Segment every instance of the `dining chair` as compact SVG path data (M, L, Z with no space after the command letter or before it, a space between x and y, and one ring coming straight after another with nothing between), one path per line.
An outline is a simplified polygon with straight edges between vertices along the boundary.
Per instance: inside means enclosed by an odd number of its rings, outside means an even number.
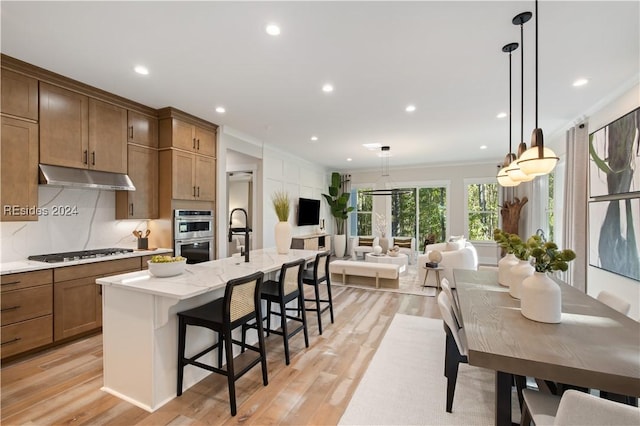
M457 300L454 296L448 278L442 278L441 282L441 286L442 290L446 293L449 298L451 302L453 313L458 326L460 329L462 326L462 318L460 313L460 309L458 305Z
M631 307L630 303L624 300L612 293L605 290L599 292L596 299L621 313L625 315L629 313Z
M295 261L283 264L281 268L278 280L268 280L263 283L261 294L261 299L266 301L267 307L267 312L262 321L266 320L267 325L265 330L268 337L272 333L282 336L283 338L286 365L290 365L289 338L303 330L305 346L309 347L308 331L304 301L302 283L302 276L305 260L300 259ZM276 328L272 328L271 321L271 315L279 316L281 320L281 331ZM245 342L247 328L256 328L256 324L244 324L242 330L242 341ZM288 319L300 323L298 327L289 330ZM298 307L294 308L287 308L286 305L294 300L298 300ZM272 306L275 302L279 307L279 311L273 311ZM286 311L294 311L298 313L296 316L288 315Z
M322 323L322 313L329 309L331 323L334 323L334 317L329 269L329 262L330 252L325 252L317 253L312 270L305 270L303 274L303 283L314 287L314 298L304 298L304 302L314 302L313 307L306 307L306 311L312 311L317 313L318 327L320 336L323 332ZM327 294L327 299L321 299L320 292L320 285L326 282Z
M268 381L263 326L261 321L257 321L256 325L258 330L258 343L257 347L233 339L232 331L246 323L261 318L261 289L265 273L258 272L246 276L230 280L226 284L225 292L223 297L195 308L177 313L179 322L178 331L178 359L177 396L182 396L184 367L188 365L193 365L227 377L229 391L231 415L235 416L237 412L236 401L235 382L243 375L256 365L261 363L262 371L263 385L267 387ZM217 332L218 337L217 342L193 356L185 357L185 351L187 332L187 326L202 327ZM242 362L242 366L237 372L235 369L233 351L234 344L258 353L256 358ZM197 361L201 357L218 348L218 367ZM226 368L222 368L222 352L224 348L226 359Z
M567 390L561 397L544 393L527 388L523 393L525 403L521 422L522 426L530 426L532 420L536 426L554 425L561 426L596 426L613 425L620 426L633 425L640 425L640 408L600 398L591 394L574 390Z

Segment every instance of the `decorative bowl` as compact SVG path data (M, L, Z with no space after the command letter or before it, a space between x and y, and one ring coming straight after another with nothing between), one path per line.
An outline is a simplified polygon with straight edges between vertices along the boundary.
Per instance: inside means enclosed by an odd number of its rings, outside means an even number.
M185 268L186 263L186 259L178 261L164 262L152 262L151 260L147 261L149 272L153 275L157 277L169 277L178 275L182 274Z
M387 253L390 257L397 257L400 252L400 250L398 246L394 246L394 247L388 250Z

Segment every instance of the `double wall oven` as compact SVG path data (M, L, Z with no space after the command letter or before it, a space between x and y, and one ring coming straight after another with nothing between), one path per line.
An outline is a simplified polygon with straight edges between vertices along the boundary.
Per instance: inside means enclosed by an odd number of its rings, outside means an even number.
M187 258L187 263L192 264L209 261L214 259L214 218L212 210L190 210L178 209L174 211L174 250L175 256L181 256Z

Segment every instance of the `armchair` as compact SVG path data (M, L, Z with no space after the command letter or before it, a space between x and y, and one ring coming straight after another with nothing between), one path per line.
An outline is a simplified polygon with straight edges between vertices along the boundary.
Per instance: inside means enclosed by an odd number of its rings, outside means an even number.
M389 239L389 248L393 247L394 245L398 245L401 253L408 255L409 264L414 264L414 259L416 247L416 239L412 237L400 237L396 236Z
M358 236L351 239L351 256L353 260L357 260L359 255L365 256L365 254L373 252L373 247L379 244L379 237L363 236Z
M441 274L441 278L447 278L452 288L455 287L455 281L453 275L453 269L469 269L476 270L478 267L478 258L476 248L470 243L466 241L462 243L438 243L425 246L424 254L418 255L417 265L418 269L418 282L423 284L426 272L424 267L426 262L429 262L428 256L430 251L435 250L441 251L442 259L439 266L445 269ZM435 280L434 274L431 274L426 285L431 285L435 286L436 282L431 282L432 278Z

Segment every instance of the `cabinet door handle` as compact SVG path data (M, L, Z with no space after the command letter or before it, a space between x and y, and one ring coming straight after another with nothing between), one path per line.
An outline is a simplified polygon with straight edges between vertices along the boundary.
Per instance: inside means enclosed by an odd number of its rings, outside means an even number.
M92 165L95 166L96 162L96 154L94 150L92 153Z
M18 280L17 281L13 281L0 284L3 286L8 285L13 285L18 284L22 281Z
M130 138L133 139L134 130L133 126L130 126Z
M13 339L8 341L4 342L1 343L0 346L4 346L4 345L18 342L18 341L22 339L19 337L17 337Z
M193 196L196 197L196 186L193 186Z
M193 138L193 149L196 149L196 138Z
M197 186L197 197L199 198L200 197L199 186Z
M200 150L200 141L201 140L197 139L197 150Z
M4 312L18 309L22 306L19 305L16 305L11 307L0 309L0 312Z
M134 205L132 202L130 205L130 215L133 216L134 212Z
M83 155L83 164L88 164L88 150L84 150Z

